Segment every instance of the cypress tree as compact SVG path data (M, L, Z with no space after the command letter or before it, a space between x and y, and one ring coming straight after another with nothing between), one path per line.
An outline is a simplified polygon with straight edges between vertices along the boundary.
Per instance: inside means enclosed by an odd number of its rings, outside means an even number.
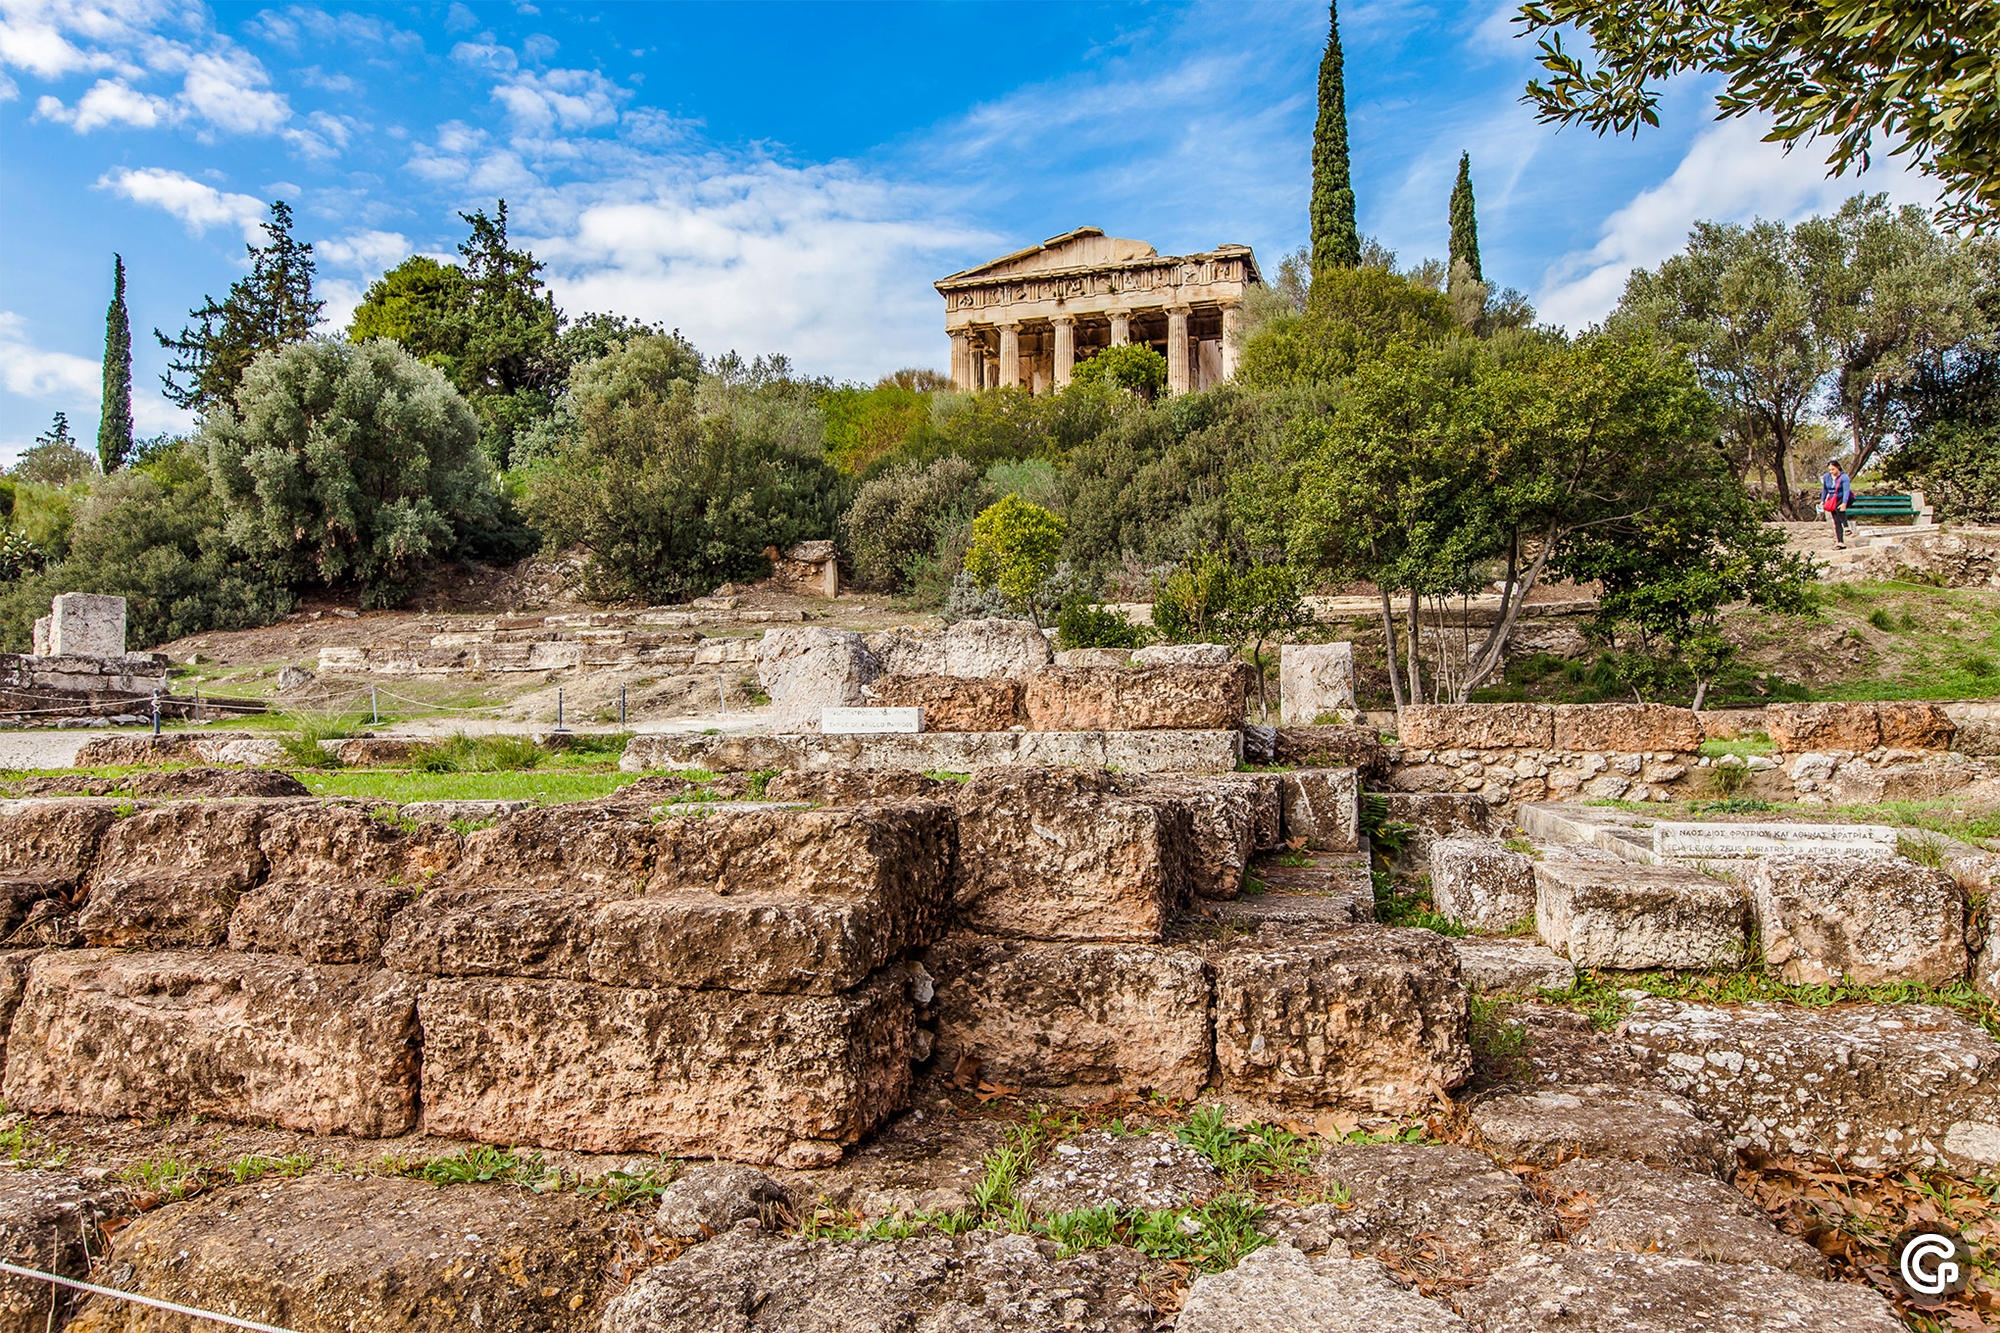
M1360 244L1355 217L1355 198L1351 181L1344 94L1344 61L1338 36L1337 1L1329 4L1330 33L1320 69L1318 116L1314 139L1311 208L1312 259L1315 270L1329 266L1356 268L1360 262Z
M102 365L102 401L97 446L101 469L107 476L123 464L133 448L133 431L131 397L131 334L125 298L126 279L121 256L114 253L114 295L107 311L105 343Z
M1462 153L1456 182L1450 200L1450 271L1456 274L1458 262L1464 261L1473 280L1484 281L1479 251L1474 195L1469 170L1469 153Z

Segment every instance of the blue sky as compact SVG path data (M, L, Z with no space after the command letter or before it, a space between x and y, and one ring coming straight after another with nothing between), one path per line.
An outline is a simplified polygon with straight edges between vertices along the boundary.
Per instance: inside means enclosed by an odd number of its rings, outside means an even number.
M1305 240L1314 90L1326 15L1322 4L863 3L210 5L176 0L0 0L0 462L24 447L60 408L86 442L95 435L103 320L114 250L126 256L135 339L135 410L142 434L186 424L157 394L163 359L149 331L179 329L188 308L238 277L267 200L288 199L317 251L329 318L341 324L370 279L413 251L447 255L464 232L455 212L508 198L515 236L543 257L565 310L614 310L682 327L704 351L785 352L805 371L865 381L902 366L947 364L936 277L1083 224L1152 242L1165 254L1247 242L1268 267ZM1761 144L1757 124L1716 124L1701 82L1671 86L1660 130L1613 141L1540 126L1517 101L1534 49L1509 33L1513 3L1432 4L1376 0L1342 7L1360 226L1411 261L1446 249L1446 203L1460 150L1471 151L1487 277L1528 291L1548 319L1581 328L1614 304L1627 269L1671 254L1695 218L1802 217L1864 187L1927 203L1927 185L1893 164L1861 179L1826 181L1818 157Z

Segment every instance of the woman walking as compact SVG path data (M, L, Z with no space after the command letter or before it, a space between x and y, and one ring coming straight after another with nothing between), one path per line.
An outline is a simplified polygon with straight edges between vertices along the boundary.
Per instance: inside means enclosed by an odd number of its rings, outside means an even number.
M1821 508L1830 516L1835 528L1836 546L1844 550L1848 508L1853 498L1851 484L1838 460L1828 460L1828 471L1821 476Z

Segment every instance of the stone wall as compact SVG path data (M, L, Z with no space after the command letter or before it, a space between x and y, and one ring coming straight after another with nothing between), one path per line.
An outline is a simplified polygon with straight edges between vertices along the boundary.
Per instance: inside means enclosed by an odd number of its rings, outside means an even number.
M54 710L103 712L119 708L149 712L152 693L169 694L168 661L164 655L151 653L103 657L0 654L0 714L11 712L37 714ZM168 700L167 713L179 716L179 702Z
M1697 713L1661 705L1625 704L1576 705L1476 704L1411 706L1403 712L1387 785L1397 791L1476 793L1498 808L1521 802L1581 798L1669 800L1681 790L1696 762L1704 735Z

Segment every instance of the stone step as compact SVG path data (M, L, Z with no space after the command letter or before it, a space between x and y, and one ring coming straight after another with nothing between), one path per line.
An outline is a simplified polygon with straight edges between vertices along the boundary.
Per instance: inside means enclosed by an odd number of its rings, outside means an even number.
M1578 966L1629 971L1660 968L1733 970L1743 964L1748 952L1749 909L1741 887L1676 866L1635 864L1588 848L1551 850L1535 863L1537 931L1543 941Z

